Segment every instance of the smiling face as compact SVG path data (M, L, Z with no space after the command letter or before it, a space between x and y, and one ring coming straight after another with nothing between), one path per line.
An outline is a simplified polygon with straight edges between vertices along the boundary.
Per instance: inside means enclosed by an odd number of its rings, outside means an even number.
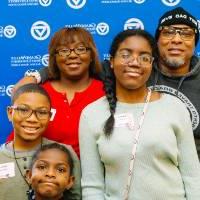
M85 53L78 54L73 50L71 50L71 52L68 56L64 56L58 53L56 55L56 62L60 72L60 76L61 78L65 78L71 80L79 80L89 76L89 67L92 60L91 56L91 52L90 49L87 49ZM69 44L65 44L59 45L57 48L57 52L62 50L69 49L79 48L78 49L84 48L88 48L88 46L86 46L83 42L82 43L78 37L74 36L74 40L73 42Z
M54 79L58 80L62 77L72 80L79 80L85 77L91 76L92 77L101 71L101 65L98 57L98 53L92 35L88 31L83 28L79 27L74 27L70 28L63 28L57 31L51 39L49 46L49 70L50 76ZM80 47L78 46L88 48L86 52L82 54L77 55L75 51L71 51L69 56L62 56L63 54L58 54L58 50L67 49L72 49Z
M158 41L158 46L161 62L167 67L176 69L177 68L184 68L189 66L190 62L190 60L194 52L195 44L195 36L193 39L189 40L183 40L180 35L181 34L176 33L176 34L173 38L169 39L163 36L163 29L160 33ZM174 27L178 29L182 29L184 28L186 29L191 27L188 27L190 26L178 24L180 25L172 25L169 27Z
M34 110L38 110L43 113L44 112L48 112L49 114L50 108L50 103L47 97L42 94L35 92L27 92L18 96L14 103L12 107L8 107L7 111L9 120L12 121L15 136L15 141L18 140L22 141L35 142L37 141L40 142L42 133L46 130L50 117L50 113L45 119L39 120L36 115L34 111L29 117L23 117L20 113L25 111L25 109L30 108ZM17 108L21 108L21 111L13 108L13 107Z
M32 169L28 174L28 180L31 185L32 189L35 191L36 199L39 200L48 198L54 200L59 200L62 195L65 189L69 189L73 186L74 177L70 175L70 169L67 154L62 151L58 149L47 149L47 150L40 152L37 158L32 167Z
M150 75L152 67L152 63L145 59L143 61L143 58L151 57L152 53L152 50L147 40L141 36L131 36L127 38L120 44L114 57L111 61L116 79L116 87L118 91L121 90L128 90L137 89L142 87L146 87L146 82L148 79ZM122 61L124 55L125 56L125 58L128 51L131 55L132 59L128 64L124 64Z

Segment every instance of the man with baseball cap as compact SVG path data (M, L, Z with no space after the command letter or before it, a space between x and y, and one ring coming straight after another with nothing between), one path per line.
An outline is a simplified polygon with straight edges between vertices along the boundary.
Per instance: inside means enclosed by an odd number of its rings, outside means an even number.
M149 81L149 85L153 86L155 90L160 91L171 94L176 96L184 102L190 112L196 145L199 157L200 157L200 61L194 54L195 46L197 45L199 38L198 22L197 19L181 7L178 7L174 9L167 12L160 18L156 32L155 37L157 41L159 54L158 59L157 65L155 65L151 76Z

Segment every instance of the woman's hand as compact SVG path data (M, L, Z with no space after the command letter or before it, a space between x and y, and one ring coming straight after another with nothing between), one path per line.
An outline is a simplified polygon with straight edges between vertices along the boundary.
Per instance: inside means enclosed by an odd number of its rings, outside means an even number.
M14 87L13 88L12 93L16 91L17 89L23 85L31 83L33 83L37 84L37 81L35 77L30 76L26 76L24 77L16 83Z

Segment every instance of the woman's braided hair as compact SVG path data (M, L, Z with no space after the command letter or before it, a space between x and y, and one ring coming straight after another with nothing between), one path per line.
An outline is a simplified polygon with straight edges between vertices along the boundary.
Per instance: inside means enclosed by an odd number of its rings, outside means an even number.
M104 75L102 79L103 80L104 88L109 105L110 112L110 116L109 117L106 121L104 127L104 131L105 135L109 137L112 133L115 120L114 116L116 108L117 103L116 90L116 79L113 70L109 61L105 61L103 65L103 71ZM114 58L119 47L121 43L129 37L134 36L138 36L142 37L147 40L152 50L153 58L154 56L154 61L156 60L157 62L157 46L155 41L152 35L147 32L143 30L138 29L136 30L126 30L119 33L114 39L111 45L109 53L110 53L111 58Z

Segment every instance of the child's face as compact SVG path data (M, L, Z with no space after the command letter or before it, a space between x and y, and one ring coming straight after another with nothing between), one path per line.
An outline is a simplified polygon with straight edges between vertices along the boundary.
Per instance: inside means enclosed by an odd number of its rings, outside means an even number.
M31 170L28 175L29 183L30 183L32 188L35 192L36 198L37 200L45 198L51 198L52 200L56 200L60 198L62 195L65 189L69 189L73 186L74 177L70 175L70 167L69 167L67 155L62 151L58 149L50 149L44 151L40 153L39 154Z
M35 93L29 92L28 93L24 93L19 96L15 101L13 107L8 107L7 111L9 120L12 121L15 134L15 139L18 140L31 141L35 141L40 140L42 133L46 130L50 117L50 104L46 96L43 95L39 93ZM29 111L31 113L32 111L32 114L28 115Z

